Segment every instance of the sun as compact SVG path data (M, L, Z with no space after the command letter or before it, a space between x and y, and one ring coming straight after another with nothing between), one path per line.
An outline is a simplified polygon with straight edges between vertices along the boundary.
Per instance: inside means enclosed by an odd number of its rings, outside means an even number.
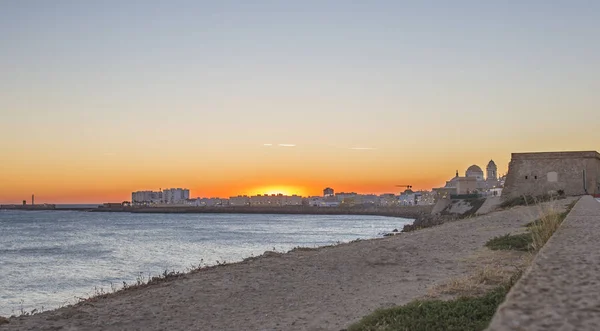
M259 195L257 194L265 195L263 194L271 195L275 194L275 195L279 194L291 196L292 195L299 195L304 196L304 189L300 187L295 186L277 185L270 185L268 186L263 186L254 188L248 191L250 195Z

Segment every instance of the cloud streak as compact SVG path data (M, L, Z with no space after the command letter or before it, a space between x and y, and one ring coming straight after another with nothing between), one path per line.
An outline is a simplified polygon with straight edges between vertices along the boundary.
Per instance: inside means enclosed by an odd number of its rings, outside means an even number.
M378 148L370 147L352 147L348 149L353 150L374 150Z
M294 144L280 144L282 143L275 145L278 147L296 147L296 145ZM274 144L270 143L266 143L262 145L265 147L271 147L275 146Z

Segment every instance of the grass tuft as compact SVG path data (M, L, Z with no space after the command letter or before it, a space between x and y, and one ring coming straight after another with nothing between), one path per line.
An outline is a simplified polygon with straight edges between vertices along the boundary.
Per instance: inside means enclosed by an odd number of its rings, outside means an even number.
M528 232L516 235L512 235L508 234L490 239L485 246L493 250L509 250L532 251L538 251L549 239L558 228L563 221L577 202L576 200L566 206L566 211L562 212L557 212L551 205L547 210L542 210L540 218L525 225Z
M497 287L483 296L477 297L463 297L448 301L436 300L414 301L406 305L387 309L380 309L349 327L348 331L371 331L406 330L414 331L437 330L457 331L482 330L488 326L498 306L504 299L510 287L508 284Z
M562 213L558 213L555 212L551 213L546 213L539 219L531 223L528 228L531 234L532 240L532 248L537 251L545 244L559 227L562 222L567 216L568 212Z
M566 198L563 191L563 194L545 194L536 196L526 195L519 196L514 198L503 201L499 206L502 209L510 208L518 206L526 206L538 204L545 202L557 200Z
M428 291L427 296L430 298L436 298L442 295L471 296L478 296L484 294L494 287L503 284L510 283L516 274L522 273L522 267L519 265L508 266L495 263L481 266L476 268L474 273L450 279L450 281L432 286Z
M531 233L523 233L515 235L508 234L490 239L490 240L484 245L492 250L509 250L528 251L532 250L532 246L533 240Z

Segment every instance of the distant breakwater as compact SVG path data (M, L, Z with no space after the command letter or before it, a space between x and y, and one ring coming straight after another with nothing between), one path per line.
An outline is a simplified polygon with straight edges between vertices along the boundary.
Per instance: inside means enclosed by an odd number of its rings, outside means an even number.
M420 218L431 213L433 206L430 205L426 206L396 206L392 207L372 206L329 207L289 206L268 207L250 206L201 207L105 207L85 210L92 212L118 212L141 213L159 213L163 214L174 213L214 213L243 214L292 214L315 215L362 215L381 216L398 217L414 219Z

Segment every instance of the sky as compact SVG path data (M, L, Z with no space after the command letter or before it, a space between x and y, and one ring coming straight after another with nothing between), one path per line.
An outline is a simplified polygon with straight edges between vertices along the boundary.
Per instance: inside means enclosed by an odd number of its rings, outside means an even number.
M484 168L493 158L502 174L507 171L511 152L578 150L599 150L600 138L600 1L261 1L62 1L0 1L0 203L15 203L36 194L36 202L63 203L91 203L129 200L131 191L176 187L188 187L194 197L265 193L319 195L324 187L363 193L399 192L397 185L412 185L415 190L436 187L474 163Z

